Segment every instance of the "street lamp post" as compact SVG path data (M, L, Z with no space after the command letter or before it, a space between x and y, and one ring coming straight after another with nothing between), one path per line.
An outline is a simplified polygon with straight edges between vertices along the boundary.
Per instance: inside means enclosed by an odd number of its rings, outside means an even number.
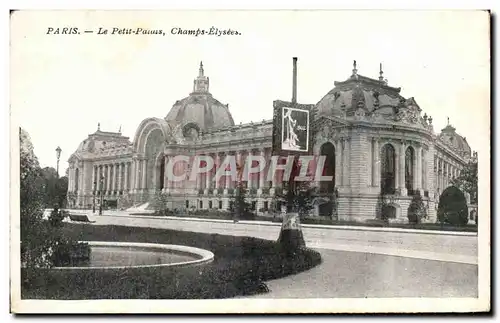
M100 182L100 200L99 211L99 215L102 215L103 203L103 189L104 177L101 173Z
M59 178L59 165L60 157L62 150L59 146L56 149L57 164L56 169L57 174L57 178Z
M56 156L57 160L56 167L56 190L57 206L59 209L61 205L60 201L59 189L59 163L62 149L58 146L55 151L56 151Z

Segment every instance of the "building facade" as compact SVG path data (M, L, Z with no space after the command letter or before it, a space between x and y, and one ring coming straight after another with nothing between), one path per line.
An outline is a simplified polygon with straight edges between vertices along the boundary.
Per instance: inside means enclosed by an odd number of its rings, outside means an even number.
M401 97L400 88L389 86L381 71L378 80L359 75L355 64L352 74L346 81L334 83L334 88L316 103L312 130L314 155L326 155L325 174L333 176L332 183L316 183L318 194L312 214L319 216L333 216L343 220L363 221L379 217L381 204L390 210L393 221L407 222L407 211L413 196L420 193L427 209L427 221L435 222L439 196L472 158L477 158L464 138L449 124L436 135L431 117L422 112L415 99ZM213 182L214 172L204 174L189 182L171 182L165 170L169 159L177 155L207 155L213 157L217 168L227 155L242 158L251 155L260 155L267 159L271 156L273 120L265 120L235 125L228 106L218 101L209 92L210 81L200 63L198 78L194 79L193 90L189 96L175 103L165 118L147 118L141 122L132 140L118 132L105 132L98 129L82 142L69 159L69 177L68 202L70 207L91 208L94 203L99 204L101 194L108 207L124 209L150 204L160 196L164 196L172 208L213 209L228 210L236 184L229 176ZM279 175L270 179L266 176L269 166L264 171L249 177L246 183L248 190L247 196L258 215L270 209L275 195L284 187ZM334 212L330 206L333 194L336 198Z

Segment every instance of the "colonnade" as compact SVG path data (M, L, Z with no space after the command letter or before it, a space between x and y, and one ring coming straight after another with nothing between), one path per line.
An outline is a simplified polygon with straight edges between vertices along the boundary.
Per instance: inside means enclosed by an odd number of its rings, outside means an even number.
M126 192L130 189L130 175L129 177L130 162L120 162L118 163L94 165L92 173L92 191L103 191L105 195L117 195Z
M381 153L382 149L386 149L385 145L390 144L394 149L395 158L394 159L395 189L400 195L407 196L406 176L406 172L407 161L406 157L407 149L412 148L413 150L413 157L411 166L413 175L411 187L414 191L428 190L426 174L427 164L427 152L420 143L398 140L396 141L392 140L390 141L373 137L371 144L372 157L371 161L372 171L371 185L379 188L381 180L381 172L383 171L384 163L381 159Z
M259 156L266 161L266 165L263 171L256 173L250 173L250 167L248 167L246 177L247 188L261 193L263 189L273 189L281 186L281 182L277 176L273 176L269 181L268 174L270 166L271 150L268 148L262 148L260 149L252 149L248 150L244 149L224 152L210 153L202 155L214 159L214 167L209 171L202 174L198 174L194 184L193 189L204 194L230 194L230 189L235 189L237 184L231 176L221 176L215 179L216 172L223 163L226 157L231 156L235 156L237 165L242 165L244 171L245 169L248 156ZM168 172L164 171L164 175L162 192L169 192L185 188L186 182L182 181L178 182L172 181L168 178ZM179 174L184 165L178 162L174 166L174 174ZM163 160L164 164L165 171L169 162L173 156L165 156ZM257 159L252 166L257 167ZM242 177L242 181L245 181L245 177Z
M439 154L435 156L435 170L436 174L435 179L435 183L437 190L440 194L449 186L451 185L451 181L456 178L460 175L461 168L458 163L451 161L447 158Z
M82 183L84 182L83 163L79 164L77 164L70 166L68 174L68 191L71 192L78 192L83 190L83 186Z

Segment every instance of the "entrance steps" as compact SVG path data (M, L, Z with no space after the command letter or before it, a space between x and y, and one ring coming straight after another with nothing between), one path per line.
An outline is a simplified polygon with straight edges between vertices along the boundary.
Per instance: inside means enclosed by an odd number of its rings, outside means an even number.
M144 202L146 203L137 204L125 210L128 212L134 212L147 213L148 211L150 212L152 211L147 209L150 203L148 202Z

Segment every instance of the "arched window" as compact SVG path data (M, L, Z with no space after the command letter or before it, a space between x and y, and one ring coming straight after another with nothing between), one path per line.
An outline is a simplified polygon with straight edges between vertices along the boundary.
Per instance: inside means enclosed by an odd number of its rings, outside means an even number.
M320 152L321 155L326 157L325 160L324 167L322 175L325 176L332 176L332 181L322 181L320 184L320 188L322 192L326 192L330 193L334 192L335 184L335 148L333 144L329 142L325 142L321 147Z
M412 190L413 191L414 187L413 183L415 174L414 173L414 157L415 155L413 147L409 147L406 149L405 156L405 187L408 191L410 194Z
M396 164L395 155L395 151L394 147L390 144L385 144L381 150L381 190L382 194L395 194L395 173L396 175L395 168Z

